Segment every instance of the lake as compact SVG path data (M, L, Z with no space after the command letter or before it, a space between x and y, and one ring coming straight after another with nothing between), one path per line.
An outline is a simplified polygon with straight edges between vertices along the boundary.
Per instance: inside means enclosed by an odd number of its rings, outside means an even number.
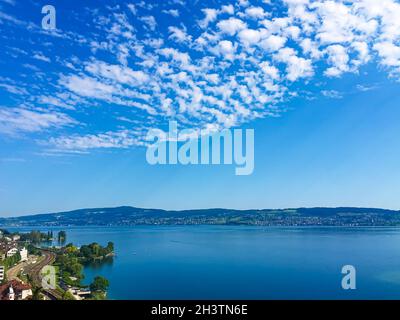
M90 283L94 276L102 275L111 281L108 295L110 299L400 299L400 228L379 228L279 227L213 226L137 226L127 227L10 228L10 230L29 231L33 229L48 230L67 230L67 241L79 245L95 242L106 245L109 240L115 243L116 255L113 262L100 266L85 267L85 283ZM343 265L353 265L357 272L357 290L343 290L341 286L342 277L341 270Z

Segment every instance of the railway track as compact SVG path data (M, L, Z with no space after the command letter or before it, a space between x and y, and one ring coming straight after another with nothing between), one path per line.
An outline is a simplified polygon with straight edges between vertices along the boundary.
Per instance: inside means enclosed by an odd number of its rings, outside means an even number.
M29 276L33 284L38 287L42 287L42 279L41 272L44 267L48 265L52 265L56 258L56 254L48 250L43 249L39 248L43 254L41 261L33 265L26 267L25 271ZM42 291L50 300L60 300L63 298L58 291L54 289L44 289L44 287Z

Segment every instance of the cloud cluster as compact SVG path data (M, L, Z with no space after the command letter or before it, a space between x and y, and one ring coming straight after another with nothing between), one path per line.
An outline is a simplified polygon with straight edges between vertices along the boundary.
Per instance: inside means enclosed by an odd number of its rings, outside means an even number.
M77 124L77 122L63 113L55 112L50 112L43 110L32 110L23 107L13 108L7 108L3 106L0 109L0 133L3 133L11 135L17 135L26 132L33 133L45 130L54 129L66 126Z
M126 147L142 143L145 129L159 125L169 119L178 120L183 126L216 129L237 126L261 117L280 115L280 104L291 97L297 95L298 85L323 77L332 78L341 77L345 73L357 73L363 65L372 62L387 70L390 76L397 79L400 73L400 4L394 0L356 0L352 1L336 0L284 0L277 2L241 0L234 3L229 3L197 9L191 24L183 23L180 1L170 1L164 5L139 2L134 4L122 3L114 7L107 7L107 12L93 11L94 31L85 35L85 44L89 49L89 54L63 59L63 64L69 68L58 75L55 97L67 93L76 101L81 98L87 103L97 103L129 109L134 120L141 119L139 132L126 128L100 133L77 134L53 138L51 142L58 148L86 150L93 148ZM14 125L27 117L25 112L7 110L0 119L3 123L14 114ZM47 118L47 126L55 126L70 122L69 118ZM337 98L342 97L338 92L324 88L321 92L326 97ZM33 57L42 62L51 62L47 54L41 51ZM153 12L169 17L167 28L161 28L160 17ZM12 21L12 17L3 13L0 20ZM20 131L33 131L29 125L22 125ZM66 99L65 104L76 105L71 99ZM44 123L34 128L47 128ZM32 118L44 117L33 113ZM82 37L70 36L75 40Z

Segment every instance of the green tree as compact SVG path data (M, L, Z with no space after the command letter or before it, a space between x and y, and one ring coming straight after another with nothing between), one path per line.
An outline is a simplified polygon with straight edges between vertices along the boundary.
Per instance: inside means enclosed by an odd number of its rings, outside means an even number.
M109 281L105 278L101 276L96 276L93 281L90 285L90 290L93 292L106 292L109 286Z
M58 234L58 242L61 243L65 243L67 238L67 236L66 231L59 231Z
M63 300L76 300L74 296L68 291L65 291L62 297Z
M42 288L38 286L34 286L32 289L32 300L42 300Z
M107 254L115 252L114 251L114 243L112 242L108 242L106 249Z

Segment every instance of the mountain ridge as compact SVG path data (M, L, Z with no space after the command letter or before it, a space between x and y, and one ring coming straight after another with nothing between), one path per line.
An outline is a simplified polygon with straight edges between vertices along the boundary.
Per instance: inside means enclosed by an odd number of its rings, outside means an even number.
M69 211L39 214L6 218L0 218L0 226L88 226L92 225L107 226L134 225L194 225L199 224L222 225L250 225L273 226L395 226L400 225L400 210L396 210L377 208L349 207L324 207L273 209L230 209L218 208L183 210L169 210L149 208L141 208L130 206L121 206L117 207L95 208L78 209Z

